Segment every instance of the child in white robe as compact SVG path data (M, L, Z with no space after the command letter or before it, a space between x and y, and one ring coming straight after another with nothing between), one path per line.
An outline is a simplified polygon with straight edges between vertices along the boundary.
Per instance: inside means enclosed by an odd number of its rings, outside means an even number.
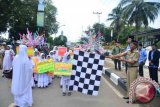
M52 81L53 73L48 72L47 75L48 75L48 79L49 85L52 84L53 80ZM48 60L51 59L50 55L47 55L47 58Z
M34 53L34 57L32 57L32 59L36 58L34 59L39 60L37 61L38 63L41 59L39 53L39 51L37 49ZM37 72L35 69L34 73L34 80L35 84L39 83L38 82L38 73L35 73L36 72ZM34 64L36 65L36 61Z
M61 81L62 79L62 85L63 83L62 88L62 93L63 91L62 95L65 96L67 93L69 97L71 94L70 90L69 90L70 76L62 76L61 79L62 77ZM64 56L63 57L62 62L70 63L70 56L69 52L66 52Z
M39 74L38 77L38 86L39 88L43 88L48 87L48 77L46 73L41 73L43 74ZM46 61L45 56L42 52L41 54L41 60L39 61L44 61L45 59Z
M32 72L33 74L33 69L35 65L32 59L31 58L30 56L29 59L29 60L32 66ZM34 88L35 87L34 78L32 74L32 81L31 79L32 88Z

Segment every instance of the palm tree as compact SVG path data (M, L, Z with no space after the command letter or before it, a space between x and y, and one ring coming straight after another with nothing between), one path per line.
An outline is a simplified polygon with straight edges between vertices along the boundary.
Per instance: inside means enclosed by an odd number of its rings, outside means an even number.
M160 7L160 3L156 2L146 2L143 0L121 0L121 1L118 6L121 6L123 9L122 14L122 18L126 20L130 25L135 25L137 31L138 30L139 30L141 26L148 27L149 22L154 22L155 20L158 16L159 11Z
M110 27L114 29L114 31L118 34L121 30L125 24L125 22L122 18L122 10L121 6L119 6L115 8L111 11L113 12L108 15L109 18L106 20L112 20L112 22L110 26ZM117 41L119 38L118 36L118 38Z

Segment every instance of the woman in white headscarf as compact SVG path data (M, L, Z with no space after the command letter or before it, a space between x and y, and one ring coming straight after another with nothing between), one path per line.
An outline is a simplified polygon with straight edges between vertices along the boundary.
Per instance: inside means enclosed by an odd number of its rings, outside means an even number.
M12 69L12 62L14 54L14 53L15 52L11 51L11 47L8 45L6 48L3 61L3 72L10 72L8 71Z
M32 106L33 101L32 96L31 79L32 81L32 65L27 55L27 47L24 45L20 45L19 48L19 52L15 57L13 61L13 71L12 84L11 91L14 97L14 104L17 106L21 107L25 107Z
M47 87L49 83L48 80L48 75L45 73L41 73L43 74L39 74L38 77L38 86L39 88L43 88ZM44 53L41 53L41 57L40 61L42 61L46 60L45 57Z

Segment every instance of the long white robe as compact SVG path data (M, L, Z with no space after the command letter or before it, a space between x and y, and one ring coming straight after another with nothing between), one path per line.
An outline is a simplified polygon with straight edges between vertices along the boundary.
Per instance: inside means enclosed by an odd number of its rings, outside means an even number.
M5 50L5 53L3 61L3 71L6 70L10 70L12 68L12 64L11 53L12 55L11 50Z
M27 55L27 47L24 45L20 45L19 47L19 51L18 55L16 55L13 61L13 73L12 82L11 91L14 97L14 104L21 107L25 107L32 106L33 101L32 96L31 79L32 81L32 65Z

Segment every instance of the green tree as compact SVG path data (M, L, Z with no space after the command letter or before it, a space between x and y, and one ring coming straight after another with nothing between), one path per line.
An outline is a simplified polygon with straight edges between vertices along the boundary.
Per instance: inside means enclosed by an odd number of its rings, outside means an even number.
M136 30L139 30L141 26L143 26L147 27L149 23L150 22L154 22L155 20L158 16L160 7L160 3L156 2L146 2L143 0L121 0L121 3L120 1L119 6L123 8L122 16L124 20L125 19L128 23L128 24L133 25L135 24L136 28Z
M119 33L122 29L125 24L125 22L122 17L122 9L119 5L119 7L114 8L110 14L107 16L110 17L106 20L112 20L111 25L110 23L110 27L114 30L114 32L118 35ZM119 35L117 38L117 40L119 40Z
M6 31L7 28L10 28L9 33L10 33L10 37L14 37L15 39L19 39L19 37L18 33L26 33L26 28L29 28L30 31L35 32L37 29L36 23L37 17L37 12L38 0L0 0L0 32L2 32ZM44 30L45 30L46 34L50 33L51 34L56 33L58 28L58 25L55 18L57 10L55 6L53 6L51 0L45 0L45 27L41 29Z
M61 46L59 45L63 46L61 45L66 46L67 46L67 37L63 35L59 35L59 36L54 38L53 43L54 46Z

